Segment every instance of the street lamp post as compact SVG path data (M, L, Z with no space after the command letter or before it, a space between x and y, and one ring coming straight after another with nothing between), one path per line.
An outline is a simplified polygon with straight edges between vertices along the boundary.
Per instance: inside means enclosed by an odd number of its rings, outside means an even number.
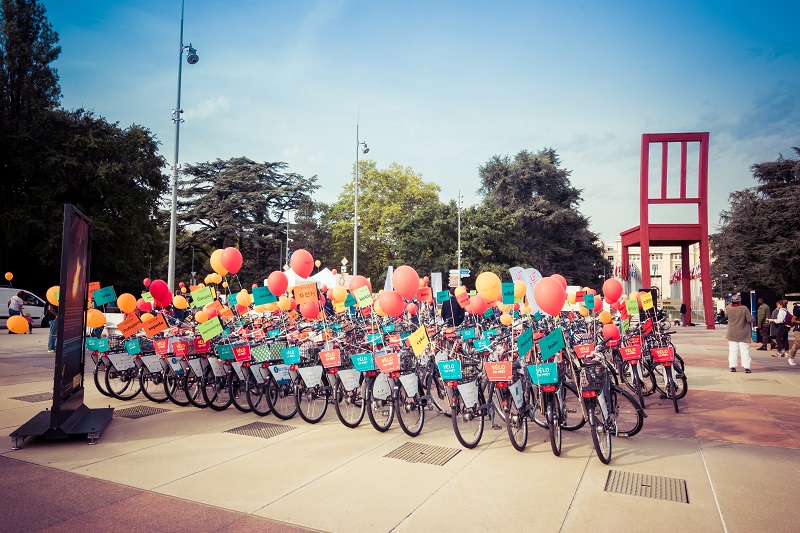
M183 33L185 0L182 1L180 28L179 67L178 74L177 101L172 113L172 120L175 125L175 141L172 189L172 199L170 223L170 233L168 267L168 287L174 292L175 278L176 245L177 223L177 192L179 169L179 148L180 126L182 122L181 96L182 62L185 51L187 55L187 62L195 65L200 59L191 43L186 47L183 43Z
M458 223L458 238L457 257L458 269L457 286L461 286L461 261L462 257L461 240L461 211L463 203L463 197L461 194L459 188L458 193L458 201L457 205Z
M290 229L289 216L290 210L286 208L285 212L286 216L286 263L285 265L288 270L290 253L289 252L289 245L290 239L289 235Z
M359 180L359 167L358 163L359 159L359 152L366 154L370 151L366 143L359 140L359 126L357 122L357 136L356 159L356 171L354 197L354 233L353 256L353 276L357 275L358 259L358 214L358 202Z

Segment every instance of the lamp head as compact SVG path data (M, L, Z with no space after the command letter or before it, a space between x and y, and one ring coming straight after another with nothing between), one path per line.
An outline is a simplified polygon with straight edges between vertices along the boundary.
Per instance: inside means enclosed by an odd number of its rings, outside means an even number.
M190 45L189 45L187 53L187 63L191 65L195 64L199 61L199 57L196 50Z

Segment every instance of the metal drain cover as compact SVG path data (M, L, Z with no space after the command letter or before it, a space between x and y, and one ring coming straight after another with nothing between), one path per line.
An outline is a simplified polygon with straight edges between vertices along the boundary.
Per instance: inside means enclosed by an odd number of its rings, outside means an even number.
M457 449L416 443L407 442L384 456L390 458L399 459L414 463L423 463L441 466L445 464L462 450Z
M610 469L604 491L622 494L646 497L650 498L683 503L689 503L686 481L681 479L619 471Z
M12 399L27 402L34 403L52 400L52 392L42 392L44 393L39 393L21 396L9 398Z
M267 439L295 429L297 427L278 424L259 422L254 422L246 425L226 430L225 433L229 433Z
M136 419L148 416L169 412L171 410L145 405L140 405L114 411L113 417L123 417L131 419Z

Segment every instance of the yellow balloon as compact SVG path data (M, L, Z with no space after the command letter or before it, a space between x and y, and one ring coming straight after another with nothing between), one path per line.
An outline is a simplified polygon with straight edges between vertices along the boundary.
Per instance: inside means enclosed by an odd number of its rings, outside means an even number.
M478 293L481 296L488 302L499 300L502 295L502 284L500 278L492 272L482 272L476 279L475 285Z
M574 293L568 293L567 297L567 301L571 304L575 304L576 302L576 294Z
M210 262L211 266L215 273L224 276L228 274L228 272L223 266L221 262L221 257L223 253L223 249L218 249L211 253Z
M382 317L384 317L388 315L382 310L377 299L373 304L373 308L376 313L377 314Z
M633 300L637 300L639 293L636 291L630 293L628 299Z
M222 284L222 287L227 289L229 286L228 282L226 281L225 280Z
M182 287L181 286L180 291L182 294L186 294L187 292L187 291L186 287Z
M174 307L180 310L182 310L188 308L188 303L184 296L179 295L174 297L172 302Z
M466 293L467 291L466 287L463 285L456 287L454 291L454 295L457 296L461 294Z
M589 312L586 308L587 307L580 307L579 310L579 314L584 317L588 316Z
M48 302L55 306L59 305L60 286L53 286L48 289L46 293L46 298ZM135 298L134 300L134 308L135 306Z
M22 316L18 315L10 316L7 322L7 327L10 332L17 334L23 334L29 330L29 325L26 319Z
M207 275L206 275L204 279L204 283L208 284L212 283L211 278L211 274Z
M149 313L144 313L140 316L140 320L143 324L144 323L155 318L153 314Z
M11 281L13 278L13 273L9 272L6 272L5 274L5 278L7 281Z
M512 304L503 304L500 302L498 302L497 307L504 313L509 313L512 308Z
M88 327L93 328L98 328L104 326L106 323L106 319L104 314L100 311L96 309L88 309L86 317L86 323Z
M129 293L122 293L117 299L117 305L123 313L132 313L136 308L137 299L133 295Z
M315 265L318 269L321 265L321 261L320 260L316 260L315 263Z
M273 302L266 304L266 310L271 313L277 310L278 309L278 305L277 302Z
M278 305L280 309L284 311L288 311L291 307L291 303L289 298L286 296L281 296L278 301Z
M267 311L267 304L262 304L257 306L256 307L255 305L254 310L259 313L265 313L263 312Z
M531 314L532 308L528 305L527 304L522 308L522 312L525 314Z
M216 273L211 274L210 277L213 283L218 284L222 283L222 276L218 273L214 272Z
M612 316L610 312L606 310L602 310L598 315L598 318L602 324L610 324L612 321Z
M253 301L246 289L242 289L237 295L236 300L236 304L244 306L248 306L253 303Z
M501 324L505 326L509 326L513 323L513 318L510 314L506 313L505 313L501 315L500 320Z
M208 319L206 312L201 310L196 313L195 312L195 317L194 317L196 322L201 324L207 321Z
M518 280L514 282L514 292L515 298L522 298L526 295L527 287L523 281Z
M347 297L347 291L344 287L340 285L336 285L332 290L331 295L332 299L336 302L344 302Z

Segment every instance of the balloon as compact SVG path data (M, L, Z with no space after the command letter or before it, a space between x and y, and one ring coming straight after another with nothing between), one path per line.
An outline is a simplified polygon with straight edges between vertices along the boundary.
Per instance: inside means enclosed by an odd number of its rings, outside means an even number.
M229 247L224 249L221 255L220 261L223 267L231 274L237 274L241 267L243 262L243 258L241 253L237 248Z
M316 319L319 315L319 308L318 303L314 302L307 302L300 305L299 309L302 316L307 319Z
M513 321L513 317L509 314L505 313L501 315L500 320L501 324L505 326L510 326Z
M7 281L11 281L13 278L13 273L9 272L6 272L5 274L5 278Z
M137 305L137 301L135 297L131 294L127 293L122 293L117 299L117 305L123 313L131 313L135 310ZM48 301L49 299L49 290L48 292Z
M185 287L185 283L184 282L180 282L179 284L179 288L183 288Z
M527 314L531 314L532 309L531 308L530 306L526 304L522 309L522 313Z
M279 310L278 303L276 302L271 302L267 304L266 305L266 310L271 313L273 313Z
M289 298L289 302L290 306L289 311L297 309L297 303L295 299L293 298Z
M143 323L151 320L155 318L153 314L149 313L143 313L140 317L140 321Z
M180 290L180 291L182 294L186 294L187 292L187 291L186 287L182 287Z
M290 299L286 296L284 295L279 298L278 303L279 308L284 311L289 311L291 307Z
M401 316L405 308L405 305L402 296L397 292L388 290L384 290L378 297L378 301L382 310L389 316L397 317Z
M352 277L349 283L349 291L352 293L359 288L363 286L367 286L371 294L372 291L371 284L365 277L360 275L357 275ZM384 311L387 311L384 306Z
M492 272L483 272L476 277L475 285L478 293L486 302L500 299L502 295L502 284L500 278Z
M215 284L220 284L222 281L222 276L218 273L214 272L216 273L211 274L210 277L211 281Z
M347 297L347 291L343 286L337 285L331 291L331 299L336 302L340 302L340 303L345 301Z
M392 284L395 291L403 297L410 300L415 297L420 285L420 279L416 271L411 267L407 265L403 265L395 269L392 276Z
M290 265L293 271L302 278L307 278L312 274L314 266L314 261L312 255L307 251L303 249L299 249L291 254Z
M611 324L605 324L602 329L603 336L607 339L620 339L620 331L615 325Z
M561 285L564 290L566 290L567 286L567 282L565 278L562 275L558 274L554 274L550 276L550 277L557 280Z
M328 289L327 285L323 284L320 287L320 291L324 293L325 293L329 290Z
M589 312L586 308L586 307L581 306L579 309L579 314L584 317L587 317L589 313Z
M249 308L238 304L236 304L235 308L239 315L243 315L246 314L249 310Z
M46 294L46 298L48 302L55 306L59 306L60 286L53 286L48 289ZM133 300L133 305L135 308L135 297ZM133 298L130 294L129 296Z
M576 294L574 293L568 293L567 297L567 301L571 304L575 304L577 300L576 299Z
M151 282L150 287L149 287L151 295L156 302L163 305L167 305L169 302L165 303L166 299L171 301L171 292L166 282L162 280L158 279Z
M551 277L543 278L537 282L534 288L534 298L539 307L546 313L550 315L555 316L559 314L566 300L567 295L560 281Z
M321 265L321 261L320 260L316 260L314 264L318 269Z
M227 289L229 286L228 282L226 281L225 280L222 284L222 287Z
M248 306L253 302L248 293L244 288L237 294L236 303L238 305L244 306Z
M196 322L200 324L205 323L208 319L206 312L201 310L196 313L194 318Z
M596 297L594 300L594 307L592 310L596 312L601 311L603 307L603 303L602 299Z
M263 313L267 311L267 306L266 304L262 304L254 307L254 310L259 313Z
M146 288L150 286L151 282L150 278L144 278L143 283L144 287L146 287Z
M423 279L424 286L428 286L429 282L430 282L430 278L427 276L426 275Z
M598 317L599 321L603 324L610 324L612 321L612 317L610 312L605 310L604 310L599 313Z
M382 317L388 316L387 315L380 306L380 304L379 299L378 299L374 301L373 306L375 313Z
M622 296L623 290L622 284L618 280L614 278L608 278L604 283L602 289L603 295L608 299L614 301L618 300Z
M258 288L258 284L254 284L256 283L252 284L251 288L254 289Z
M151 303L146 301L142 298L137 299L136 307L141 311L146 312L152 310L152 305Z
M411 315L415 315L418 313L418 309L417 305L413 303L409 303L406 307L406 311Z
M211 253L210 262L212 269L216 273L220 274L221 276L225 276L228 272L221 262L223 251L222 249L218 249Z
M457 296L463 293L466 293L467 291L466 287L463 285L462 285L455 288L454 291L455 296Z
M464 308L464 311L469 314L473 314L473 310L471 304L467 304Z
M8 318L7 323L7 327L10 332L17 334L23 334L29 331L29 325L26 319L22 316L18 315L15 315Z
M218 309L214 308L210 308L205 310L204 311L208 319L214 318L214 317L219 315Z
M628 297L629 300L635 300L638 298L638 294L640 294L636 291L632 292L631 292Z
M470 298L470 305L473 314L482 314L488 309L488 305L484 297L477 295Z
M211 275L209 274L210 275L206 275L204 279L204 283L209 284L211 283Z
M331 271L332 275L336 276L338 273L337 269L334 269Z
M175 308L181 310L188 308L188 303L185 297L179 295L174 297L172 303Z
M519 299L523 298L526 294L527 288L524 282L518 280L514 282L514 296Z
M286 292L288 285L288 278L283 272L275 271L268 276L267 283L269 289L272 294L277 297L281 296Z

